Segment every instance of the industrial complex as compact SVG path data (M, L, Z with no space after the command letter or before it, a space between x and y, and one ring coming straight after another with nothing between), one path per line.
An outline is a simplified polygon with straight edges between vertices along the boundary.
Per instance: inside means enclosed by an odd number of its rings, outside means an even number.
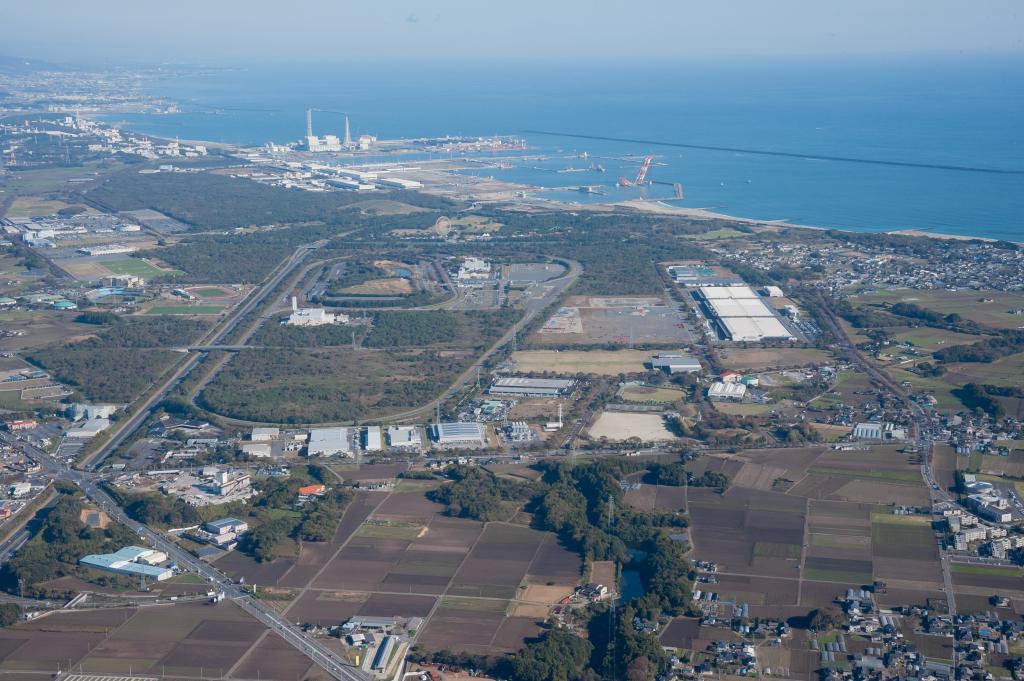
M747 285L725 285L723 286L700 286L697 290L697 295L706 314L714 323L723 337L733 341L757 341L765 339L793 339L794 335L788 330L773 310L766 305L758 294Z

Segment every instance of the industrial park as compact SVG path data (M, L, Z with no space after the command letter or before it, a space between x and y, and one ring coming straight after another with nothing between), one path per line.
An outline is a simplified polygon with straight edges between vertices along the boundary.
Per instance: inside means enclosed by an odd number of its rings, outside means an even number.
M251 94L212 105L197 96L169 97L179 79L248 83L251 72L181 65L78 71L0 61L0 673L80 681L597 681L800 679L808 681L1019 681L1024 673L1024 249L1012 241L817 228L725 215L752 186L775 181L763 158L786 159L811 176L845 163L898 176L913 162L755 148L727 126L714 141L682 115L672 142L591 134L586 98L572 90L575 131L526 130L540 115L501 130L512 114L469 124L454 111L401 124L367 100L369 74L347 71L336 93L320 83L266 107ZM278 131L257 143L185 138L194 118L224 129L245 119ZM747 166L736 190L696 161L706 153ZM662 96L630 99L623 130L660 111ZM472 83L511 111L518 83ZM928 172L1007 174L935 162ZM792 119L827 138L837 122ZM413 14L402 23L411 36L432 23ZM710 183L723 201L694 205Z

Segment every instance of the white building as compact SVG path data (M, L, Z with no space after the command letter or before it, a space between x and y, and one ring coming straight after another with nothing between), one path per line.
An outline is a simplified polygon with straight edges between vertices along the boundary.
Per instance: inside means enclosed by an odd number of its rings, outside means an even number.
M316 326L339 323L344 324L349 322L349 317L342 313L337 313L329 312L322 308L299 308L297 304L297 297L292 297L292 312L284 323L295 326Z
M370 426L366 428L364 435L364 447L365 451L374 452L382 450L382 432L380 426Z
M793 339L793 335L789 332L776 315L748 285L729 285L727 286L703 286L698 289L705 308L717 323L724 334L732 341L756 341L769 338Z
M733 382L727 383L719 381L712 384L708 390L708 398L713 401L725 401L729 400L736 401L741 401L745 395L747 388L745 384L738 382Z
M276 427L254 427L251 432L250 440L254 442L263 442L277 439L280 435L280 430Z
M318 456L351 455L352 451L348 428L342 427L322 428L311 429L307 449L307 453L309 457Z
M66 437L77 438L91 438L110 426L110 419L102 418L92 418L73 428L68 429L65 433Z
M784 297L784 293L780 287L776 286L765 286L760 289L762 294L767 297Z
M853 431L853 437L856 439L871 440L903 440L907 437L904 429L895 427L892 423L871 422L857 423Z
M476 422L452 422L450 423L438 423L433 426L435 440L441 447L483 447L486 443L486 431L483 424Z
M492 268L489 262L477 257L465 257L457 273L456 278L460 284L466 284L479 283L488 279L491 277Z
M7 491L9 496L13 498L19 498L28 495L32 489L32 485L28 482L18 482L8 486Z
M683 373L696 373L702 370L700 363L696 358L678 353L661 353L652 356L651 363L653 369L663 370L670 374Z
M242 453L257 458L270 458L272 455L272 448L270 442L250 442L248 443L242 443L239 448Z
M387 431L387 437L390 447L405 449L421 449L422 443L419 431L416 426L390 426Z

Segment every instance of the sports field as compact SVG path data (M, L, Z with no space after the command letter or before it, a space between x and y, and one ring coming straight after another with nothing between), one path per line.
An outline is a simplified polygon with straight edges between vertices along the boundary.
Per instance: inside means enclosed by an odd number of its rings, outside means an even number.
M146 313L148 315L213 315L218 314L225 308L220 305L157 305L150 308Z

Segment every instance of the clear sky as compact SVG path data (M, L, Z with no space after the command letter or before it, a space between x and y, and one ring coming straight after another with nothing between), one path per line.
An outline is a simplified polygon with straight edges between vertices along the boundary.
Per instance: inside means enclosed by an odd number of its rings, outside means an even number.
M402 0L3 0L0 12L0 54L69 62L126 61L234 62L252 58L296 60L351 57L488 58L529 57L615 58L776 55L839 55L883 53L1024 53L1024 3L1019 0L645 0L433 0L426 2Z

